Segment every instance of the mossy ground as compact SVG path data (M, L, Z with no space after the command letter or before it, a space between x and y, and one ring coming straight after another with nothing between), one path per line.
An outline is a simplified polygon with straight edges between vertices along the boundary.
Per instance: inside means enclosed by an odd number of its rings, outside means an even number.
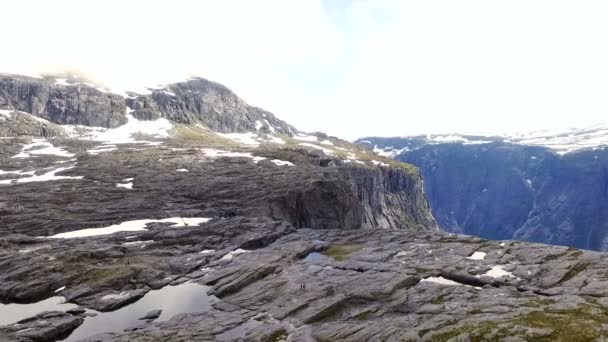
M362 247L358 245L331 245L321 252L321 254L331 257L337 261L343 261L349 258L351 254L355 252Z
M527 341L547 342L551 341L564 342L579 342L596 341L600 338L607 336L608 330L604 327L608 326L608 309L592 299L588 303L582 304L575 308L558 310L547 308L543 310L535 310L525 314L517 316L509 320L479 322L474 324L467 324L457 327L452 330L432 336L432 341L445 341L462 334L467 334L473 342L480 341L498 341L507 336L521 336ZM546 333L542 335L535 335L525 334L525 327L541 329ZM539 299L531 302L535 308L552 303L552 301Z

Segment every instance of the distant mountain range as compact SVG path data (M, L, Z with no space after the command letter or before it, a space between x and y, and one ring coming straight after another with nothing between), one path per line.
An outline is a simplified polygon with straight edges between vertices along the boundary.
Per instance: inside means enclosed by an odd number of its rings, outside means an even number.
M561 131L540 131L527 134L496 136L472 135L434 135L384 138L378 137L361 138L356 142L383 155L414 164L420 168L425 180L425 189L435 217L440 225L448 231L465 233L493 239L517 239L597 250L608 250L608 147L608 125L597 125L582 129L572 129Z

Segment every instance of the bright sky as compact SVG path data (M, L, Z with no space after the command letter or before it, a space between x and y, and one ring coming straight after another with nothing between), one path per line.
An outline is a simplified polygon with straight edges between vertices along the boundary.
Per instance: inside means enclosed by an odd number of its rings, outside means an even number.
M305 131L321 131L351 139L366 135L401 135L423 133L528 131L537 129L587 125L606 120L608 113L608 0L418 0L293 0L140 1L96 0L21 0L3 2L1 23L3 30L0 72L31 73L69 69L83 72L115 89L131 89L182 79L190 75L197 75L225 84L251 104L264 108Z

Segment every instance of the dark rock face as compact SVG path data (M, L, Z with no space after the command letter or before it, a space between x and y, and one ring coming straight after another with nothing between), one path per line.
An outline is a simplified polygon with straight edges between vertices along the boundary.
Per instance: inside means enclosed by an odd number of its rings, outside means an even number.
M157 318L162 314L162 310L151 310L142 317L139 319L146 320L153 320Z
M143 120L151 120L164 117L174 122L185 124L195 124L199 123L215 131L223 133L257 131L256 122L262 125L262 130L267 133L271 131L271 126L279 133L290 135L296 131L291 126L276 118L273 114L258 108L250 106L225 86L200 78L195 78L187 81L168 85L166 90L153 90L152 95L138 96L134 99L128 98L127 105L134 110L133 116Z
M84 318L79 315L56 311L42 313L30 318L20 321L16 324L3 327L0 327L0 338L4 341L32 341L39 342L56 341L65 338L74 330L84 322Z
M560 156L545 148L498 143L464 145L455 143L418 146L414 151L401 153L396 159L414 164L420 168L425 180L425 187L434 215L441 227L449 231L475 235L492 239L518 239L597 250L608 250L608 150L602 149L574 152ZM407 147L407 142L391 140L372 140L372 144L382 148L381 143L389 143L396 148Z
M419 228L426 229L436 226L423 191L421 179L418 174L409 174L403 169L345 167L337 170L331 180L320 180L309 183L307 187L301 190L293 189L273 203L273 215L287 219L296 227L324 229L333 229L338 226L347 229L372 228L397 229L403 228L408 229Z
M59 124L74 124L90 126L97 126L115 128L127 122L125 114L126 110L125 102L123 97L115 94L105 93L85 84L63 85L55 84L52 79L38 79L21 76L5 75L0 74L0 107L17 109Z

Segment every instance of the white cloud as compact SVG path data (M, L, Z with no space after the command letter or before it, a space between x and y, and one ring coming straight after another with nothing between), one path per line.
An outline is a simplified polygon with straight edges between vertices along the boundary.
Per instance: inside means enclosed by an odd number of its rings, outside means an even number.
M160 1L46 1L23 0L3 4L3 50L0 54L0 71L20 73L64 69L79 70L116 89L137 88L199 75L227 85L249 102L274 112L282 118L305 130L319 130L349 138L370 134L393 135L428 132L529 130L567 125L582 125L602 120L608 111L608 62L608 20L608 2L597 0L579 2L558 0L512 1L473 0L453 1L449 0L405 1L390 0L341 2L326 0L288 1L284 0Z

